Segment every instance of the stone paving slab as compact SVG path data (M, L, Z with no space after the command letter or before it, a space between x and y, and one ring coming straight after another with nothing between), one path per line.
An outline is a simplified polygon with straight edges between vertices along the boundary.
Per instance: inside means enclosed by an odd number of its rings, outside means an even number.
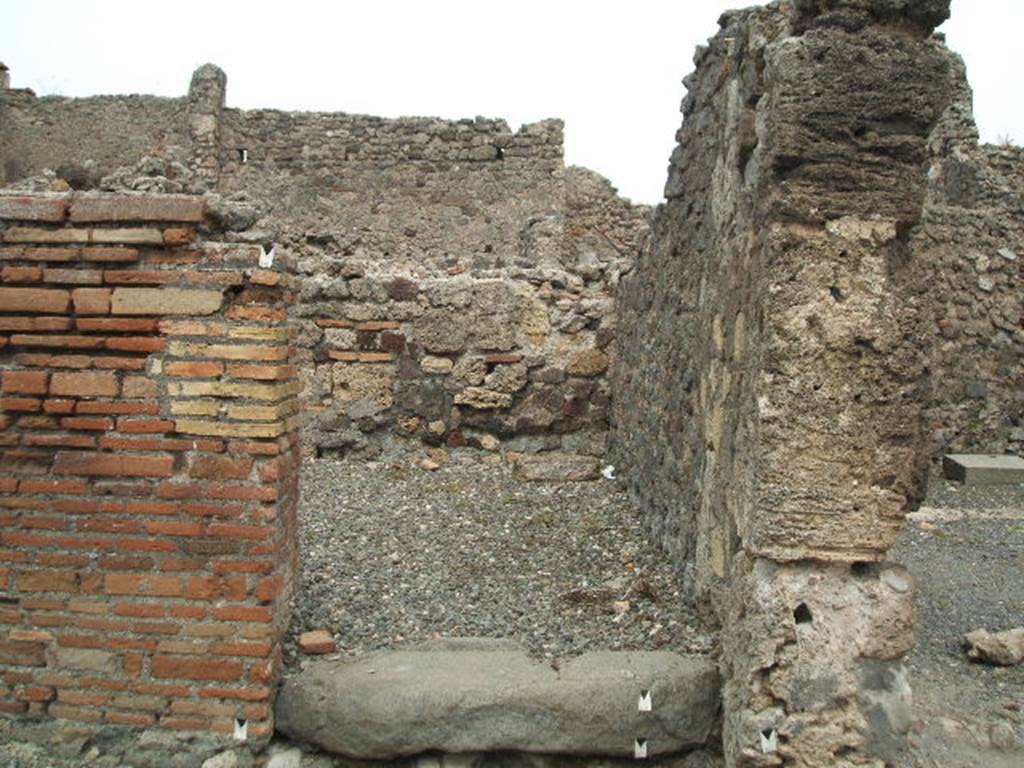
M950 454L943 457L943 470L945 478L958 481L968 485L1011 484L1024 483L1024 459L1009 455L960 454Z

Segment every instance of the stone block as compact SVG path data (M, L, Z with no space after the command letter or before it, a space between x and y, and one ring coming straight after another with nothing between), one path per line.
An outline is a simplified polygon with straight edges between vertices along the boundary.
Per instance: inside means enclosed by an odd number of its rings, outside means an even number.
M516 476L528 481L548 481L555 482L596 480L600 475L600 460L594 457L549 452L535 455L517 455L512 457Z
M97 285L102 284L103 280L102 272L98 270L88 269L60 269L44 269L44 282L52 284Z
M950 454L943 457L943 472L947 479L958 481L968 485L1024 484L1024 459L1013 455Z
M420 367L423 373L430 375L446 375L452 371L454 364L451 359L443 357L425 356L420 362Z
M120 670L119 658L116 654L103 650L82 648L58 647L54 652L56 664L59 668L71 670L85 671L103 674L117 674Z
M368 759L386 759L432 751L448 753L504 751L573 755L633 757L635 740L644 737L648 755L668 754L704 744L717 720L719 687L716 669L711 660L665 652L598 652L563 661L558 667L496 642L492 648L478 641L461 646L382 652L351 661L319 661L309 664L302 673L286 680L275 707L278 728L291 737L349 757ZM653 706L647 712L638 703L649 696Z
M606 371L609 365L609 357L603 352L595 349L582 351L573 355L566 369L570 375L584 377L597 377Z
M482 387L468 387L455 396L455 403L479 410L494 410L508 408L512 403L512 396L506 393L492 390Z
M17 221L35 221L51 223L57 223L63 221L67 213L68 201L65 196L42 196L0 195L0 220Z
M3 241L9 243L19 243L32 244L36 243L57 244L84 244L90 242L90 229L49 229L30 227L10 227L3 234Z
M296 382L286 382L271 384L252 382L192 381L172 382L167 385L168 391L172 396L196 397L243 398L266 401L277 401L298 393L301 385Z
M160 229L142 228L119 228L117 229L96 229L90 231L90 242L101 244L155 245L164 245L164 236Z
M117 288L113 290L111 309L113 315L208 315L216 313L221 307L223 299L222 291L206 289L152 288Z
M204 210L203 197L186 195L154 195L150 194L128 195L86 195L77 195L71 203L70 220L75 223L124 222L188 222L193 223L202 221Z
M248 423L233 423L229 422L183 419L177 419L175 423L175 431L182 434L228 437L263 438L277 437L289 431L291 427L288 422L278 422L266 424Z

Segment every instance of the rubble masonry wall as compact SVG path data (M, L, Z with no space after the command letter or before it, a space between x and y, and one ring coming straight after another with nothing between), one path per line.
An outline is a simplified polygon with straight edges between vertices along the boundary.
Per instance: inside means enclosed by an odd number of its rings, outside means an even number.
M437 447L477 446L525 458L547 451L562 473L592 476L605 449L611 398L606 378L615 330L613 297L617 283L646 241L648 208L626 202L596 173L564 166L562 123L551 119L513 131L501 120L388 119L340 113L299 113L225 108L226 77L213 66L196 71L187 100L154 100L169 127L158 137L130 116L117 132L106 134L104 150L79 154L109 186L168 191L217 191L250 214L223 217L220 224L242 241L272 244L296 257L304 283L295 311L305 414L304 439L307 454L369 456L424 443ZM10 90L4 108L19 131L38 119L46 101ZM16 156L63 158L63 150L45 135L25 130ZM65 107L66 133L90 132L70 107ZM149 156L138 179L117 165L132 166L141 154ZM124 111L114 99L111 111Z
M882 562L901 529L903 516L921 495L929 455L930 359L935 330L932 259L921 245L937 166L951 146L969 141L962 116L971 114L962 63L929 33L941 18L935 3L836 2L781 4L723 15L719 34L697 53L663 205L655 213L651 246L620 288L618 354L613 373L612 460L646 513L654 535L673 552L691 584L715 610L722 625L721 663L724 680L724 744L729 766L844 766L894 758L910 721L909 690L900 658L913 644L912 580L900 567Z

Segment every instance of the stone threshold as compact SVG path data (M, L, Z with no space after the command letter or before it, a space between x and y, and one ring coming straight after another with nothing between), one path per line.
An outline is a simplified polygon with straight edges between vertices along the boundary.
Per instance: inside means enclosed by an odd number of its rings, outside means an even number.
M720 687L716 666L709 657L682 655L665 651L598 651L563 660L536 659L509 641L470 639L442 641L404 649L375 652L356 659L313 660L299 673L286 677L275 706L277 730L291 738L349 758L384 760L430 752L453 753L506 751L564 755L644 758L701 748L719 723Z

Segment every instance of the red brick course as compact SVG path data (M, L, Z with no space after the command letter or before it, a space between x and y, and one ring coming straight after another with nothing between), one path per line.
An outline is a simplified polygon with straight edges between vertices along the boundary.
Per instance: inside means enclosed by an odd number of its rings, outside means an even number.
M40 715L103 724L233 733L235 717L247 717L251 738L272 733L271 707L296 560L297 442L297 374L284 325L295 281L286 274L258 269L259 248L197 241L196 226L204 217L201 197L72 193L57 195L0 195L0 220L7 224L0 247L0 345L8 362L0 373L0 594L0 713Z

